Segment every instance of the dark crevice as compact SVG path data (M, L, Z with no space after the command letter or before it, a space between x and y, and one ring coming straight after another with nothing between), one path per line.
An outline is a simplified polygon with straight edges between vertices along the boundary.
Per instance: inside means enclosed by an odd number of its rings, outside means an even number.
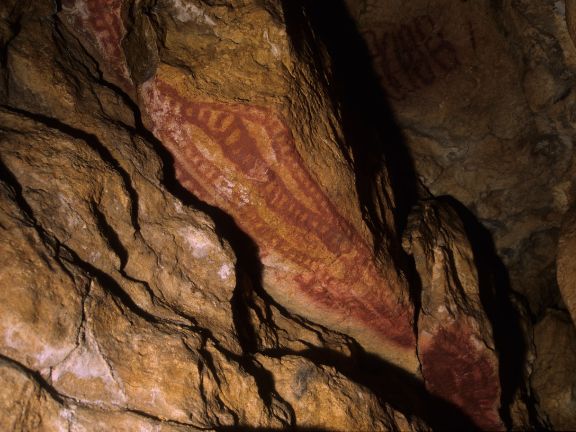
M0 106L11 113L20 115L43 125L48 128L56 130L75 139L85 142L91 149L95 151L104 162L113 168L116 173L118 173L122 180L124 188L128 194L130 199L130 209L131 223L137 231L140 229L138 218L138 205L139 199L137 193L132 184L131 179L129 174L113 156L106 146L102 143L96 135L84 131L69 125L56 118L50 117L43 114L32 112L4 104Z
M105 215L101 212L96 203L92 203L91 210L95 216L98 231L104 236L109 246L117 255L120 261L120 272L123 272L128 260L128 252L122 243L118 235L112 226L108 222Z
M45 391L57 402L63 405L66 404L66 400L42 377L40 373L30 369L17 361L10 358L0 353L0 364L4 363L5 365L18 371L33 381L40 388Z
M32 209L26 200L21 186L12 172L0 161L0 179L8 184L15 192L15 200L27 219L31 220L34 227L44 243L49 246L54 252L55 257L62 259L79 268L87 275L93 277L99 281L105 289L116 297L134 313L147 321L156 324L164 324L162 320L138 306L116 281L114 278L91 264L81 259L76 252L60 242L60 241L50 234L39 224L35 217Z

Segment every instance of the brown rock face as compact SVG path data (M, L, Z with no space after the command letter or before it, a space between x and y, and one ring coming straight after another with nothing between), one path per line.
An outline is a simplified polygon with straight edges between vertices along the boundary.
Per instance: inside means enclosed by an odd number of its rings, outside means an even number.
M257 244L262 265L264 287L286 306L310 318L355 336L368 349L416 373L415 340L411 325L413 310L407 299L407 287L390 263L383 270L375 264L369 244L358 229L362 222L352 223L338 210L310 173L296 149L296 138L305 146L311 145L305 131L294 128L298 135L294 136L281 112L286 110L278 97L290 97L290 80L276 59L287 46L271 49L259 60L267 64L270 73L278 76L276 88L258 81L254 82L251 98L273 106L265 108L254 103L239 104L232 101L216 102L228 96L209 92L178 69L168 65L152 64L158 59L153 55L137 59L138 64L129 64L132 70L147 67L152 75L143 82L126 83L129 54L122 56L122 39L127 33L120 18L122 2L111 2L108 8L102 8L100 2L66 2L63 18L81 38L83 33L96 48L96 54L105 59L107 71L127 93L138 95L138 102L153 134L169 149L175 161L177 178L185 188L202 200L226 211ZM272 19L251 6L244 6L246 23ZM176 3L157 18L162 23L178 20L182 11ZM326 141L326 151L336 151L330 137L318 131L313 139ZM172 24L165 24L166 40L180 38ZM355 201L353 193L343 184L339 189ZM213 43L216 52L224 51L225 44ZM211 81L214 72L208 69L206 79ZM145 29L135 27L130 32L142 33ZM218 61L218 57L206 59L210 64ZM260 95L265 91L274 93L266 98ZM182 52L182 61L188 61L188 54ZM294 118L300 115L297 111L289 114ZM307 102L311 109L317 101ZM333 122L328 111L326 120ZM144 11L133 12L139 17ZM155 52L155 47L143 53ZM270 21L271 28L279 26ZM236 73L246 74L243 68Z
M576 250L576 213L573 209L566 214L564 219L559 241L557 265L557 275L558 283L563 299L574 322L576 322L576 262L574 259L574 253Z
M0 288L5 298L0 304L1 430L286 430L499 430L539 425L527 414L510 417L510 388L503 392L493 326L480 299L483 287L469 233L459 215L445 200L421 199L405 225L402 215L413 196L401 188L393 158L371 158L370 145L393 138L373 132L384 110L371 103L364 111L350 102L343 87L363 84L346 80L325 27L315 18L319 4L305 1L215 0L8 0L0 5ZM525 138L524 124L550 108L561 88L540 67L519 85L520 65L490 5L446 2L433 12L422 2L353 3L349 4L373 57L377 73L414 151L417 167L428 189L441 194L457 179L461 199L486 219L522 214L510 230L496 230L499 250L514 249L525 235L518 227L524 222L534 242L553 249L552 229L569 199L543 203L556 208L540 233L533 228L541 189L518 211L518 199L508 207L501 172L523 173L532 168L531 151L517 144ZM570 424L571 399L558 396L558 386L547 387L548 361L545 353L535 363L531 383L541 400L541 416L556 427ZM474 174L495 149L506 147L523 150L494 168L489 186L474 183ZM537 330L536 352L553 353ZM546 154L546 163L568 170L557 155ZM536 309L545 307L531 288L526 290ZM571 340L570 328L555 325L554 330ZM568 191L564 172L553 186ZM485 202L477 197L483 186L490 189ZM498 54L499 61L490 69L481 68ZM528 101L523 87L538 89ZM545 401L560 400L562 413ZM570 350L563 354L563 368L571 361ZM451 145L468 142L469 152ZM554 263L551 256L537 271ZM542 184L535 179L526 190Z
M405 246L413 256L422 284L422 307L418 321L418 349L424 381L431 392L453 402L472 418L479 427L486 430L499 430L505 428L499 416L500 400L500 385L498 373L498 360L495 352L490 324L480 301L478 277L471 248L467 240L464 228L456 212L446 204L431 202L423 202L419 211L411 216L411 222L405 238Z
M348 5L368 48L376 71L411 150L417 173L427 188L435 195L451 195L468 207L492 233L499 255L509 270L512 288L526 296L533 314L538 315L549 306L557 307L559 299L554 276L554 261L559 228L563 214L574 201L573 184L574 172L571 137L573 128L575 53L566 24L574 3L564 1L544 3L519 0L506 3L439 1L431 9L426 1L412 1L408 7L399 1L348 0Z
M301 143L287 126L289 110L280 115L280 96L255 98L255 103L232 101L239 87L216 93L201 87L178 67L178 49L163 51L167 62L146 67L156 59L148 45L152 22L137 5L108 2L64 2L60 11L49 2L5 3L1 6L4 51L0 146L2 187L0 221L2 244L0 279L7 300L2 304L1 332L3 430L113 429L202 430L245 427L281 429L296 426L345 430L426 430L425 424L380 400L381 390L355 377L352 368L361 349L347 337L290 314L264 294L251 290L261 282L245 252L265 261L264 285L272 292L284 293L286 307L354 334L368 346L413 371L417 370L411 308L401 277L393 266L385 279L368 246L369 238L353 201L344 200L352 180L351 172L328 169L327 179L340 179L323 187L297 149ZM226 48L239 44L237 38L255 41L259 62L238 65L232 72L244 76L272 61L289 60L284 29L272 13L256 5L220 9L201 15L192 3L174 2L157 15L154 31L165 27L166 44L181 45L183 23L220 21ZM287 90L269 79L264 67L256 80L261 89ZM163 145L173 153L179 178L197 197L172 181L171 161ZM250 247L250 237L240 235L237 224L255 237L261 249L258 256ZM373 283L381 284L381 298L372 306L368 300ZM225 149L227 137L244 152L246 161ZM169 98L163 118L151 96ZM221 76L207 73L224 65L206 63L206 79L221 80ZM222 207L237 219L233 220L197 198ZM238 235L248 246L234 251L226 239L238 244ZM145 122L165 143L158 141L139 120L142 112ZM202 150L202 166L187 154ZM252 35L243 33L247 23L259 24ZM253 185L270 178L271 191ZM277 152L277 164L265 165L271 152ZM207 191L203 194L189 184L195 179ZM190 141L181 149L177 131ZM308 252L301 245L304 234L312 246ZM221 58L208 48L205 60ZM268 22L269 30L262 38L261 21ZM331 166L346 166L341 156ZM344 284L355 282L354 288L344 292ZM134 46L149 57L134 55ZM335 202L348 203L336 210Z

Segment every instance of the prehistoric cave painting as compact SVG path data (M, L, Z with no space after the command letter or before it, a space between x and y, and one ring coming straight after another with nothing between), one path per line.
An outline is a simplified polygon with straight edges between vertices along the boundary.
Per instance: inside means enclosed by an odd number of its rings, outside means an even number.
M457 68L460 64L457 52L453 44L446 40L444 34L430 15L423 15L414 18L407 23L399 26L392 31L367 30L363 33L374 59L376 69L390 98L394 100L402 100L407 98L410 94L430 85Z
M266 269L283 286L291 287L326 311L358 322L399 346L407 348L415 344L411 322L411 306L395 304L389 282L380 274L374 262L370 248L350 224L339 213L307 171L295 147L292 135L281 117L270 110L251 106L193 101L165 82L155 79L143 85L141 94L156 134L174 155L178 179L189 190L203 200L224 209L235 217L241 227L256 240Z
M203 100L183 90L177 79L164 80L157 75L139 87L138 102L155 134L174 156L177 178L191 193L231 214L242 229L257 242L266 274L270 280L303 307L321 308L345 326L371 330L383 344L390 343L403 352L413 353L416 343L412 326L413 308L411 304L398 302L396 292L401 286L395 275L383 275L375 265L372 250L355 229L338 211L307 170L295 146L293 137L283 118L272 109ZM419 341L424 377L431 391L457 404L471 414L476 403L486 413L492 412L487 407L498 403L498 391L494 368L481 357L466 357L466 352L475 352L461 330L456 328L432 335L426 343ZM396 84L395 97L402 98L457 67L459 63L454 47L443 38L430 17L422 16L403 26L396 32L373 41L383 58L393 58L386 79ZM76 31L97 47L111 75L135 96L121 46L124 29L121 19L121 0L63 0ZM497 425L497 421L477 419L479 425ZM400 52L405 47L412 47L412 54ZM390 347L386 345L380 353L386 355ZM413 365L399 364L411 370Z
M438 329L434 335L421 336L419 355L422 365L422 373L430 392L446 400L450 400L458 406L474 420L475 424L484 430L502 430L504 427L498 413L500 394L498 371L494 359L482 341L475 338L474 333L466 323L457 321L450 326Z
M112 79L119 80L118 84L126 91L132 88L129 71L127 67L123 51L121 46L121 42L125 34L125 30L122 20L121 13L124 0L62 0L62 9L65 19L75 31L82 33L86 38L92 42L99 53L106 60L104 67Z

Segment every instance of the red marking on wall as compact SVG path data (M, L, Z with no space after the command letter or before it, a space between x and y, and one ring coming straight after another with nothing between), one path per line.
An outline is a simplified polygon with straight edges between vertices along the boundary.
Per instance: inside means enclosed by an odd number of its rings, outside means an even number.
M402 100L406 98L412 93L431 85L436 81L457 68L460 64L457 52L453 44L446 40L443 32L437 25L433 18L427 14L415 18L391 31L378 32L370 29L364 33L368 46L373 56L376 69L381 77L382 83L391 99Z
M111 76L119 80L121 86L126 92L133 87L121 45L126 32L121 17L121 12L123 0L62 0L62 6L64 14L73 25L74 29L80 32L92 42L105 62L101 65Z
M238 225L255 239L261 250L263 261L272 254L279 255L296 270L289 272L273 269L279 279L296 289L318 307L360 323L402 347L413 347L415 340L411 326L412 310L409 304L395 304L389 289L389 283L377 270L369 247L348 221L343 218L307 171L295 148L293 138L283 119L269 110L232 104L191 102L168 84L157 79L143 86L142 94L145 106L154 124L154 132L173 154L184 185L206 202L224 209L236 218Z
M472 331L456 322L448 328L442 328L432 337L430 345L422 349L419 354L422 366L422 371L427 387L430 392L454 403L475 422L477 426L484 430L504 430L498 411L500 393L498 373L495 359L486 347L479 348L475 346L471 339Z

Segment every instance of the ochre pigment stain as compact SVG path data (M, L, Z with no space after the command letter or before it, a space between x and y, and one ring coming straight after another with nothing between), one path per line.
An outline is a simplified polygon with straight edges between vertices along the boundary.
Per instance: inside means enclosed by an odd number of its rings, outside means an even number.
M121 16L121 11L124 0L62 0L62 8L66 16L76 30L88 37L106 61L106 69L119 83L124 91L128 90L132 85L121 44L125 31Z
M415 345L411 321L411 306L395 304L391 298L390 283L381 276L374 263L370 248L347 220L343 218L307 171L295 147L293 137L281 117L270 110L251 106L191 101L162 80L155 79L145 85L141 93L155 133L174 155L178 179L185 187L204 201L224 209L235 217L240 227L255 239L260 249L261 257L267 271L274 273L279 282L295 288L315 304L332 313L357 321L398 345L407 348Z
M494 366L494 362L485 346L479 349L475 344L482 344L482 341L472 342L472 333L466 325L457 322L448 328L441 328L432 338L428 345L420 348L419 354L422 365L422 372L428 388L432 393L452 402L459 407L480 427L485 430L503 430L503 425L498 414L500 391L498 373Z

